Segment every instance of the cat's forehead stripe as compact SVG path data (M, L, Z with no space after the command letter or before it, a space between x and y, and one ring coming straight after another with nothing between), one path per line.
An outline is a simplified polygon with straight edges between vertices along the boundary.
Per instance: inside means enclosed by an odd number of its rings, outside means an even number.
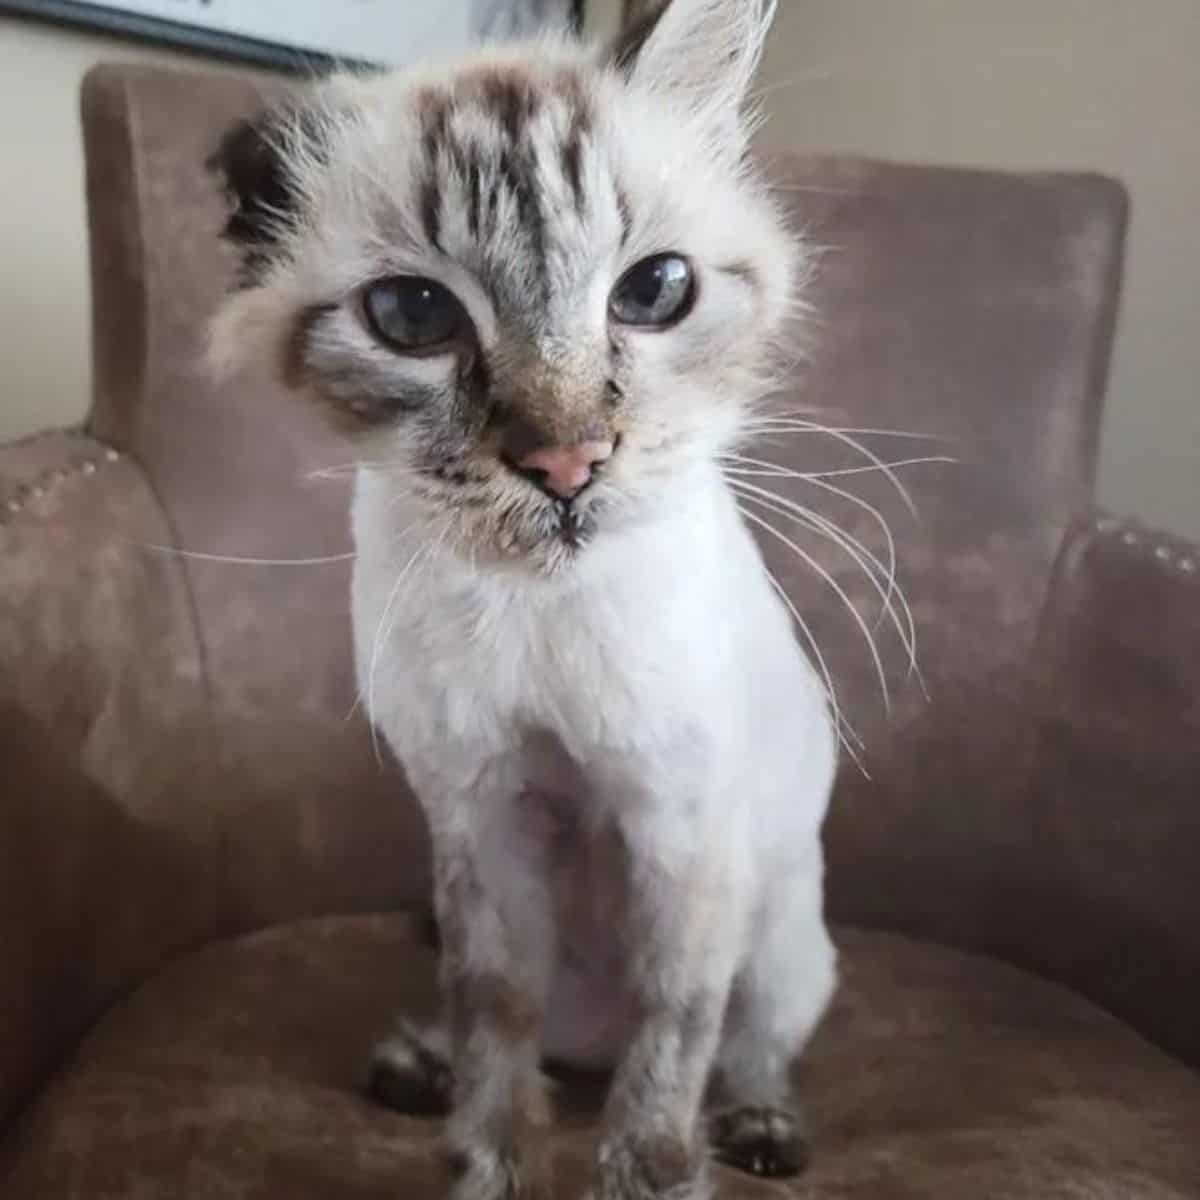
M582 158L585 140L592 134L593 120L591 104L578 76L571 72L564 72L557 89L568 109L569 115L566 132L562 145L562 169L570 187L577 211L583 213L585 206Z
M528 72L510 68L506 70L488 69L465 76L458 86L469 100L476 90L482 98L484 106L497 114L507 142L514 145L522 139L525 129L542 104L542 99Z
M447 139L450 96L440 89L426 88L418 94L416 101L421 136L424 171L419 188L420 213L425 236L434 247L440 249L440 222L441 192L437 169L438 152Z
M463 75L449 85L424 87L415 100L423 159L418 198L423 229L430 243L441 251L443 205L452 200L449 189L462 194L470 236L478 242L502 232L487 226L487 218L496 214L498 188L502 188L514 201L517 229L527 242L541 287L545 289L547 219L542 174L551 166L535 139L535 129L547 128L541 118L549 114L558 133L556 166L580 215L586 210L584 146L594 127L589 95L577 73L567 69L549 73L531 71L519 65L488 66Z

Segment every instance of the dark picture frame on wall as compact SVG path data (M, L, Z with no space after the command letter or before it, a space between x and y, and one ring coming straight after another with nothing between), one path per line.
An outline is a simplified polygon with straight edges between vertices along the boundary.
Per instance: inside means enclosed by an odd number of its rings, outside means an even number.
M584 0L415 0L0 0L0 12L282 70L310 73L334 65L398 65L434 51L457 47L482 38L521 35L552 19L582 28ZM396 47L380 54L379 46Z

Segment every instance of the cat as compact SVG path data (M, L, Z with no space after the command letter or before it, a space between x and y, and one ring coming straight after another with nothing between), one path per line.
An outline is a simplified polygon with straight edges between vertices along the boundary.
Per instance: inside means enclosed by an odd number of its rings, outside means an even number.
M351 593L357 674L370 719L401 760L429 823L445 1011L441 1030L405 1028L378 1051L377 1090L417 1110L445 1108L457 1200L552 1196L543 1059L613 1068L593 1193L601 1200L689 1199L710 1194L709 1156L769 1176L801 1170L806 1150L789 1069L825 1010L835 986L835 953L824 923L820 832L837 763L837 738L823 686L803 652L719 466L765 395L806 257L751 159L748 90L775 7L757 0L669 0L612 45L596 49L564 36L486 48L451 64L325 80L299 102L230 130L214 160L236 205L226 233L243 250L242 277L212 325L212 359L223 372L262 362L354 432L361 455L352 514L356 556Z

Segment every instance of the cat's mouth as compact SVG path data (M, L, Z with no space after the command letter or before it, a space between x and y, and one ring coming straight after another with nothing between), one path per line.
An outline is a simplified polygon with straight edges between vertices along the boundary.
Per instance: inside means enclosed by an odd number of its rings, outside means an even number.
M600 516L605 506L589 492L572 499L547 500L523 535L518 537L518 544L523 544L523 558L537 570L554 573L574 562L590 545L598 533Z
M592 543L613 503L609 483L602 473L569 496L555 495L552 489L526 471L514 471L509 463L493 458L490 463L442 462L421 472L429 482L416 486L417 501L429 510L431 516L450 515L449 537L472 562L489 561L552 574L572 563Z
M544 494L535 523L540 541L549 541L573 551L581 550L595 530L596 523L593 508L590 486L569 497L557 496L543 487L536 481L531 481Z
M573 551L581 549L594 529L594 519L577 507L573 500L558 500L555 506L558 525L558 539L564 546Z
M604 479L609 463L592 463L587 477L576 490L564 494L555 487L544 471L527 467L502 455L501 461L509 473L537 491L542 504L535 523L539 536L536 540L545 548L550 545L560 552L566 551L568 559L584 549L596 532L598 512L605 506L596 497L596 485ZM620 442L619 434L611 447L615 451Z

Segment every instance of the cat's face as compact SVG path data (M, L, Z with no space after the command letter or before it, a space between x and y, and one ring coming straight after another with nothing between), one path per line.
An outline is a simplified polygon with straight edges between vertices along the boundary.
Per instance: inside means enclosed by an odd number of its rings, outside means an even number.
M796 250L763 186L747 165L742 102L768 20L757 0L676 0L615 54L602 56L561 40L495 50L442 70L329 80L300 112L233 131L217 157L238 204L228 232L246 248L245 287L230 299L214 326L214 353L226 362L267 359L288 383L320 399L356 431L358 458L381 465L455 547L475 558L516 560L544 572L567 566L591 539L668 501L674 480L726 449L763 386L764 368L791 296Z

